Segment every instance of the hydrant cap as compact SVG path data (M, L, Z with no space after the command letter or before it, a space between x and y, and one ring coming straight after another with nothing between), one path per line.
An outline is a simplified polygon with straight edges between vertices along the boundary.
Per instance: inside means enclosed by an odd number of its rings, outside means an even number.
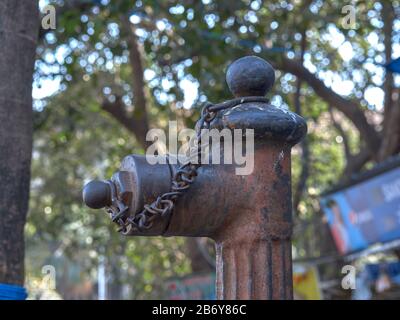
M273 85L275 80L275 73L273 67L268 62L261 58L254 56L246 56L233 62L228 68L226 76L226 80L230 90L235 97L254 96L265 96Z
M85 185L83 189L83 200L85 204L89 207L93 209L99 209L109 205L111 205L111 189L109 184L103 181L93 180Z

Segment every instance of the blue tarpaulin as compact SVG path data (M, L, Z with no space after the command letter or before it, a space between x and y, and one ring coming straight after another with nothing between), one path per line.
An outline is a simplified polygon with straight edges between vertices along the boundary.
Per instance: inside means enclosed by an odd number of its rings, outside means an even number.
M371 280L376 281L382 273L384 273L395 283L400 284L400 262L389 262L391 263L369 264L366 265L366 269Z
M15 285L5 284L1 284L0 282L0 300L24 300L28 297L27 296L26 288Z
M388 71L395 73L400 73L400 58L397 58L389 63L385 66Z

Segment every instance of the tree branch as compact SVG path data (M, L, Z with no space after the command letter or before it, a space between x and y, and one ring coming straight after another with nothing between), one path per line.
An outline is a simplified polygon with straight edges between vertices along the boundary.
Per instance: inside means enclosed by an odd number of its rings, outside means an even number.
M346 160L346 166L344 170L343 179L347 179L351 177L351 175L360 171L365 164L371 157L371 153L369 149L365 147L359 151L359 153L355 155L351 153L348 136L343 128L337 120L335 119L332 108L333 107L329 106L329 111L330 115L333 125L338 132L342 136L343 140L344 148Z
M138 138L142 139L141 144L146 145L147 143L145 139L147 133L149 129L149 123L147 109L147 101L145 93L144 70L142 60L142 54L140 51L138 42L133 25L131 24L127 15L122 16L122 27L127 36L127 42L129 53L129 58L132 76L132 86L134 105L135 107L133 115L138 125L137 129L139 133Z
M142 61L142 57L134 30L128 16L121 16L121 29L126 37L129 53L129 59L131 67L132 79L132 86L134 105L134 111L132 115L129 115L126 111L126 107L120 97L117 97L114 102L107 100L104 101L102 105L103 110L107 111L111 115L122 125L129 131L134 134L139 143L144 148L148 147L149 142L145 140L149 127L147 108L147 103L144 90L145 86L144 77L144 71Z
M147 147L146 140L146 133L143 137L140 128L141 126L137 119L131 116L126 113L126 107L120 97L116 97L116 101L112 102L108 100L104 100L102 104L102 109L107 112L122 125L130 132L135 135L138 141L143 148Z
M343 180L347 180L348 179L355 173L359 172L365 164L366 163L371 159L371 154L370 150L366 147L362 148L359 153L355 155L351 155L347 160L346 166L343 175Z
M351 157L352 157L349 144L348 137L345 131L340 124L340 123L337 122L334 116L333 111L331 106L329 106L329 111L331 120L333 125L340 135L342 136L343 140L345 155L348 162Z
M391 110L390 116L387 120L387 127L380 152L380 159L384 160L386 158L400 151L400 100L398 97L397 101L397 105Z
M301 163L301 171L300 175L299 180L296 187L293 198L293 207L296 213L299 214L299 205L305 190L307 181L309 174L309 158L310 152L309 147L308 138L307 136L302 139L300 146L302 150ZM297 77L297 82L294 102L295 108L295 112L300 115L302 115L301 102L301 93L302 79L299 77ZM301 33L300 54L300 63L303 64L304 60L304 56L306 48L307 43L306 34L306 28L303 28Z
M392 122L393 116L396 117L397 109L399 108L393 108L393 100L392 96L394 87L393 73L386 71L383 87L384 93L384 107L383 130L383 141L379 153L378 160L383 160L387 157L390 156L393 151L391 145L393 141L392 136L393 130L392 126L398 126L400 125ZM384 36L385 58L385 63L390 63L392 56L392 40L394 16L395 16L393 5L388 1L382 1L382 19L384 22L383 32Z
M315 92L319 96L330 105L342 112L355 126L359 131L362 138L372 153L376 153L380 145L380 136L372 126L368 122L364 113L361 109L358 104L353 101L344 98L329 88L319 79L305 67L295 60L289 59L282 57L281 62L275 63L275 67L285 72L288 72L304 80Z
M384 36L385 58L385 62L388 63L391 61L392 55L392 36L393 32L394 12L393 4L389 1L383 1L382 4L383 8L382 9L382 20L384 21L384 25L383 30ZM384 85L385 99L384 108L385 118L384 122L387 120L386 116L390 114L392 107L393 76L391 72L386 72Z

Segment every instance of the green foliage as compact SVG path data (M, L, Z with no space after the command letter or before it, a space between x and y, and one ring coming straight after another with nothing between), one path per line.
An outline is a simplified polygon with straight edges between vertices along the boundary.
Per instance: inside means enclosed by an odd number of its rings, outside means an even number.
M104 212L90 209L83 205L81 195L82 185L94 177L107 178L116 171L123 155L143 152L129 133L119 127L115 121L99 110L97 105L89 100L87 94L91 90L88 83L68 87L70 88L54 97L41 113L47 113L45 122L38 127L35 134L32 170L31 197L29 218L26 228L28 259L28 272L39 278L42 266L48 264L57 265L58 281L62 282L62 266L66 263L80 267L81 272L80 281L86 278L95 281L90 275L95 273L101 255L107 257L109 273L114 274L117 268L119 276L113 285L120 285L128 282L132 284L130 298L160 298L164 289L162 279L185 274L191 271L183 249L184 239L135 238L128 241L116 232L116 228Z

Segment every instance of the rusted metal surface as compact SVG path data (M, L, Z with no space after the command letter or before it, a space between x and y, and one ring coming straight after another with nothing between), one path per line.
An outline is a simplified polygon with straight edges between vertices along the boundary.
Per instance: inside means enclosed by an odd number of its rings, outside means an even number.
M286 110L272 106L262 99L256 97L230 107L219 109L210 123L210 128L223 129L254 129L255 140L254 157L254 171L248 175L235 175L236 164L212 164L199 166L196 171L197 175L189 190L182 194L171 213L154 220L151 228L139 230L134 228L122 230L123 234L131 236L146 236L150 235L202 237L215 239L217 251L217 299L292 299L291 231L292 227L290 150L305 134L307 129L304 119ZM146 203L152 203L159 195L171 191L171 182L177 171L178 165L150 165L143 156L131 155L123 160L120 172L124 172L123 179L117 173L112 179L116 192L117 204L122 202L126 209L126 214L135 216ZM235 62L228 70L228 84L236 97L260 95L264 96L273 83L274 75L272 67L258 57L245 57ZM108 189L100 185L92 190L86 189L86 198L90 200L97 199L103 204L111 197L105 194ZM91 201L91 207L98 207L98 204ZM99 189L103 192L103 197L99 196ZM125 191L121 194L120 189Z

